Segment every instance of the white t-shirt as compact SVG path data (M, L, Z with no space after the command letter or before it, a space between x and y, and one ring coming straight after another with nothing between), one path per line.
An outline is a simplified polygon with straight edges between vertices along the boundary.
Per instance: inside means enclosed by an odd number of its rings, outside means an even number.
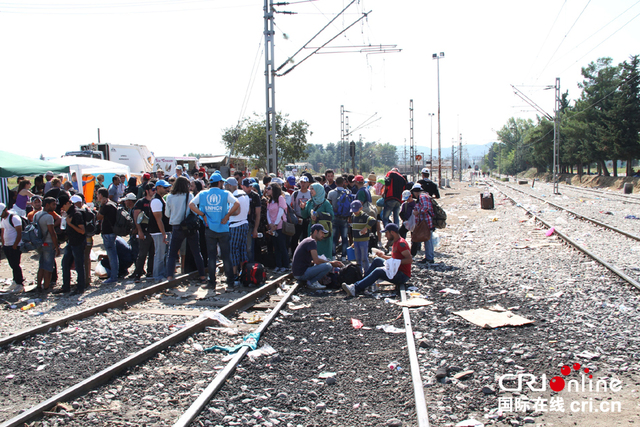
M298 190L297 193L295 200L294 199L292 194L291 199L291 201L294 205L296 214L300 217L301 215L301 209L299 204L301 200L302 201L310 200L312 197L309 189L305 192L300 191L302 190ZM297 192L292 193L295 195L296 193Z
M239 202L240 206L240 213L235 216L231 216L229 220L229 227L234 228L248 223L247 219L250 207L250 199L243 190L236 190L233 194L234 198ZM234 204L229 204L230 209Z
M162 212L163 203L157 198L154 197L151 202L150 204L150 208L152 212L153 213L158 212ZM159 232L157 233L150 233L150 235L159 235L163 234Z
M23 225L19 216L10 212L10 215L5 218L1 220L0 226L4 231L4 246L13 246L17 237L17 233L14 227L21 226ZM13 226L10 225L9 220L11 216ZM22 241L18 244L21 245Z

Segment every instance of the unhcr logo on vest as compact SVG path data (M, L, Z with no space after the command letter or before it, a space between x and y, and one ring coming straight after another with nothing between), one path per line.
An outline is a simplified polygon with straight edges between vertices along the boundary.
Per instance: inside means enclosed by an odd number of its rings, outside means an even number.
M221 198L219 194L212 193L212 194L207 195L207 203L210 205L219 205L221 201Z

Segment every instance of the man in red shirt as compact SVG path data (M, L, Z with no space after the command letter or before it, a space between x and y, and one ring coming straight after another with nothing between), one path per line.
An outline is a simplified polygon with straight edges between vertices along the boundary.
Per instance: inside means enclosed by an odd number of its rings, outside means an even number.
M385 228L384 231L388 241L393 243L391 256L384 255L381 250L378 253L378 257L372 262L363 279L351 285L344 283L342 285L343 290L350 296L355 296L358 292L362 292L368 287L374 285L378 279L388 280L397 285L405 284L411 276L411 271L412 257L410 247L406 241L399 236L399 229L397 225L393 223L388 223ZM393 278L389 279L385 267L385 261L389 259L400 260L397 270Z

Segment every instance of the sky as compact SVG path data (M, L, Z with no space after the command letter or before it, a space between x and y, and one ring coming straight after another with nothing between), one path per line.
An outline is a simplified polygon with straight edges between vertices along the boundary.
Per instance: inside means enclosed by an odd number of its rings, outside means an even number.
M562 92L568 90L570 99L579 97L580 68L607 55L617 64L640 52L640 0L437 1L411 0L398 1L361 0L354 3L308 45L314 47L324 44L366 13L372 12L326 46L358 46L349 53L316 54L301 63L309 49L294 57L297 68L276 80L275 108L293 120L306 120L312 133L307 140L317 145L340 141L340 109L343 104L351 129L371 121L353 134L353 139L410 146L410 100L413 100L414 138L416 146L438 146L438 62L439 68L441 147L446 148L461 135L463 144L488 144L510 117L535 118L538 113L513 93L513 84L547 112L553 115L554 91L546 89L559 77ZM0 1L0 149L33 157L55 157L95 141L100 127L101 142L145 144L157 156L183 155L189 152L223 154L222 133L243 118L265 112L264 43L263 0L27 0ZM352 1L348 0L295 1L276 9L297 14L276 14L275 59L277 67L301 48ZM396 45L400 53L370 54L353 52L366 45ZM432 60L432 54L444 52L443 60Z

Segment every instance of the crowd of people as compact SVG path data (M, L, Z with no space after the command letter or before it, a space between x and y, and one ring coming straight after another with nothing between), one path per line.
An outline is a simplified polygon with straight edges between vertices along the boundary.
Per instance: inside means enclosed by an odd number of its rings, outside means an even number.
M192 171L191 176L176 167L176 174L168 178L161 170L153 177L146 172L138 184L136 177L114 176L107 186L102 175L95 177L95 202L86 204L74 174L68 182L48 172L33 190L29 179L20 179L15 192L15 203L10 208L0 203L3 251L13 272L12 292L24 291L25 278L20 264L22 237L28 224L34 224L42 241L38 248L39 266L35 282L37 292L71 293L71 270L76 270L75 294L82 294L91 283L91 255L95 234L101 236L106 254L99 258L104 270L102 284L116 284L128 279L138 282L145 280L173 280L179 265L181 272L197 271L201 284L216 289L216 263L222 261L226 286L239 286L243 265L258 262L280 273L290 272L311 289L323 289L321 279L351 261L363 278L354 284L343 284L342 288L350 295L360 292L388 274L389 265L393 270L392 283L405 283L411 277L411 266L423 243L409 243L404 239L417 223L424 222L433 230L431 198L439 198L438 186L429 179L428 169L422 169L422 179L413 184L395 168L382 177L344 174L336 177L332 169L318 177L306 172L299 176L278 177L273 174L266 176L260 181L237 172L226 180L217 171L209 176L203 171ZM426 240L422 263L434 263L433 244ZM54 290L58 277L56 259L61 253L62 285Z

